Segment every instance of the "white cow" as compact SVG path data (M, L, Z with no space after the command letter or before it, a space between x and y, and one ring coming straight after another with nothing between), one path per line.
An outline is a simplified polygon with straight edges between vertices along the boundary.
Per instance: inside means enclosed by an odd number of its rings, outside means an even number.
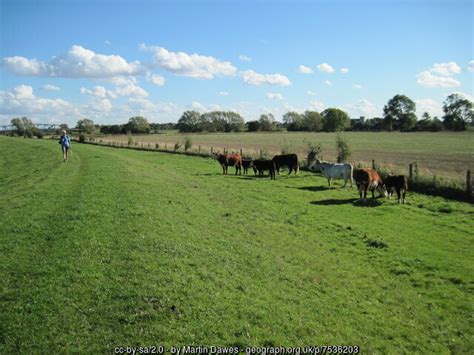
M319 170L328 181L329 186L331 186L331 179L341 179L345 180L344 188L346 187L348 179L350 181L350 185L352 188L353 178L353 168L352 164L346 163L328 163L317 160L309 167L313 170Z

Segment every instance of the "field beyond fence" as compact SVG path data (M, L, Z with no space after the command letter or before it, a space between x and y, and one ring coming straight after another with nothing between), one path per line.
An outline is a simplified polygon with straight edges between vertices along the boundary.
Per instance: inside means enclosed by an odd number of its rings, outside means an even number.
M352 153L349 160L354 166L368 167L375 166L384 175L395 173L409 175L409 165L413 167L410 187L415 191L461 200L470 199L466 192L469 188L467 179L468 171L474 171L474 132L423 132L411 133L389 132L346 132L342 134L348 141ZM321 160L336 161L335 133L284 132L264 133L231 133L181 134L174 132L161 134L128 136L124 135L103 136L94 138L90 143L180 153L184 153L184 142L187 137L193 145L185 152L190 155L208 156L216 152L240 152L245 156L254 158L262 156L269 157L280 153L284 150L297 153L305 165L307 143L319 143L322 147Z

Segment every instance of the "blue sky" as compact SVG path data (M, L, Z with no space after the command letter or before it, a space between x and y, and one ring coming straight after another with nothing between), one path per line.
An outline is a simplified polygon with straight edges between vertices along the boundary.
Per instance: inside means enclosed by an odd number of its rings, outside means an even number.
M0 124L7 124L12 117L27 116L37 123L52 122L74 124L84 116L102 124L123 123L133 116L144 115L151 122L177 121L184 110L194 109L202 112L216 109L238 111L247 120L257 119L263 113L272 112L278 121L286 111L322 110L329 107L339 107L354 117L362 115L368 117L381 116L384 104L396 94L406 94L416 102L419 117L425 110L434 115L442 115L442 102L450 93L457 92L473 99L473 2L452 0L436 1L337 1L146 1L142 0L46 1L1 0L0 82Z

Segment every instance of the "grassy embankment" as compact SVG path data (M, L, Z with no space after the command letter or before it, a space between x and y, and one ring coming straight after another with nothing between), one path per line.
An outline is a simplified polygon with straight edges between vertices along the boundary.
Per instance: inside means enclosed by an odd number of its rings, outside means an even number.
M80 352L111 351L115 346L150 345L287 345L348 344L359 345L363 352L469 353L474 348L472 316L473 312L474 270L473 249L474 209L472 205L409 193L406 206L379 199L365 207L355 202L356 189L328 188L321 177L303 171L296 177L279 176L276 180L220 175L220 168L215 160L76 144L70 161L63 164L57 142L0 137L0 271L0 353L22 352Z

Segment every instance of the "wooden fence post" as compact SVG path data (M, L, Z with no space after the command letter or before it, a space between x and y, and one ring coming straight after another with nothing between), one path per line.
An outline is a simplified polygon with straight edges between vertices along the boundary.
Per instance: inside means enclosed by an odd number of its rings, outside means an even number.
M372 163L372 169L376 170L375 169L375 161L373 158Z
M263 157L263 152L264 151L260 150L260 159L264 158Z
M467 170L466 177L466 190L467 196L469 200L472 198L472 184L471 171L469 170Z
M198 147L198 151L200 154L201 150L201 146Z
M242 148L240 148L240 154L242 157L243 153L242 155L243 151L242 153Z
M411 162L409 165L409 179L412 180L413 178L413 165Z
M213 147L211 145L211 151L210 149L211 153L211 157L213 154Z

